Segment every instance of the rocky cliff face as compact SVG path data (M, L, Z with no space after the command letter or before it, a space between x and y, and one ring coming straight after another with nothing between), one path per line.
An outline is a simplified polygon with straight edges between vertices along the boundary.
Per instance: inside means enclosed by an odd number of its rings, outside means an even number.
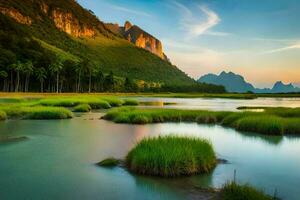
M55 6L55 4L48 4L43 1L36 1L32 4L32 8L34 8L34 15L28 16L23 15L20 11L12 7L6 7L6 3L0 3L0 11L1 13L14 19L18 22L22 24L30 25L33 23L41 21L46 17L52 20L55 26L60 30L74 37L94 37L97 33L98 27L104 26L99 20L99 26L95 25L95 20L98 20L92 15L90 15L93 20L93 25L84 22L75 15L70 11ZM80 16L83 18L85 16Z
M75 37L92 37L96 35L96 32L93 27L89 27L86 25L80 25L78 19L75 17L74 17L72 13L68 12L64 12L58 9L54 9L51 14L51 18L52 18L54 22L56 27L61 30Z
M143 30L137 26L133 25L130 22L126 21L123 28L123 34L126 39L137 46L141 48L143 48L149 51L163 59L165 59L165 57L163 51L162 43L157 39L153 36Z
M17 10L13 8L8 8L0 7L0 11L1 13L10 17L14 19L18 22L22 24L31 25L32 23L32 19L30 17L26 16L25 16L22 14Z
M165 54L163 53L163 49L161 41L160 41L156 38L143 30L139 27L135 25L133 25L128 21L126 21L123 27L121 27L117 24L106 24L106 27L110 29L114 33L122 35L125 39L134 44L138 47L145 49L165 60L169 61Z

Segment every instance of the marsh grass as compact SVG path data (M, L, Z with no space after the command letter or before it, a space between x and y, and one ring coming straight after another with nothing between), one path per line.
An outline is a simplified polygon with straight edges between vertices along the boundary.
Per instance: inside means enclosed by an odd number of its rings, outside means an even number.
M50 99L43 99L38 102L38 104L45 106L65 107L72 107L77 106L81 104L87 104L91 106L91 108L96 109L107 109L111 107L110 103L107 101L102 99L90 98L52 98Z
M43 99L42 99L35 104L39 105L48 106L69 107L73 107L77 106L81 104L86 104L90 105L92 109L107 109L113 107L119 107L125 105L138 105L138 101L137 101L133 99L127 99L123 100L117 97L111 96L80 96L76 97L51 97Z
M123 105L126 106L134 106L139 105L139 102L137 100L133 99L125 99Z
M284 132L283 121L285 121L281 118L276 116L269 115L266 115L262 116L248 116L237 120L234 125L235 128L240 131L251 132L256 132L269 135L282 135Z
M73 112L90 112L92 108L91 107L89 104L79 104L81 105L76 105L78 106L74 107Z
M217 111L195 110L162 109L141 109L124 107L122 108L114 109L108 112L103 118L119 123L145 124L150 123L177 122L194 122L202 124L219 124L224 126L233 128L240 131L249 132L253 132L268 135L276 135L291 134L295 135L300 134L300 117L298 117L299 109L295 108L294 109L286 108L269 108L262 112L231 112Z
M9 118L30 119L66 119L71 118L73 117L73 113L69 110L65 108L59 107L49 107L41 106L29 107L14 105L10 106L5 106L0 107L0 110L4 111L7 115Z
M4 111L0 111L0 121L3 120L5 120L7 117L6 113Z
M163 137L151 138L144 139L137 144L128 154L126 158L126 165L130 171L138 174L147 175L167 177L172 177L205 173L210 172L215 166L217 162L216 156L212 146L207 140L175 136L167 136Z
M251 186L246 184L247 185L239 185L233 182L231 182L226 184L225 184L221 190L220 195L222 200L272 200L276 199L266 194L262 191L258 190Z

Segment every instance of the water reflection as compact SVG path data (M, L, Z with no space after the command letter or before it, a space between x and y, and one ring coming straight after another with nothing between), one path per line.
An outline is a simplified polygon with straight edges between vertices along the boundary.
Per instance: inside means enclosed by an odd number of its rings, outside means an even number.
M223 110L230 111L238 111L236 108L243 106L252 107L254 106L259 107L300 107L300 98L264 98L250 99L252 100L246 99L231 99L209 98L172 98L150 97L134 97L141 102L148 103L152 107L160 107L169 108L192 109L201 109L210 110L225 111ZM151 105L151 102L159 102L159 105Z

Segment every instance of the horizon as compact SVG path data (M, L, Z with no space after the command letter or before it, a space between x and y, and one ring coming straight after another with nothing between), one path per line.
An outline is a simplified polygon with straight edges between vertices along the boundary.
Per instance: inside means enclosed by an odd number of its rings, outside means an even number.
M300 69L296 69L300 59L297 55L300 45L299 33L300 29L297 25L297 21L300 16L297 11L300 6L295 0L281 1L240 1L237 5L236 0L227 0L222 2L205 0L199 1L192 0L186 1L153 0L145 2L134 0L129 2L121 0L96 0L90 1L78 0L79 4L86 8L92 10L99 19L107 23L116 23L123 25L127 20L145 30L162 41L164 51L173 64L193 78L197 79L201 76L211 72L217 74L223 71L230 71L243 76L256 87L260 88L271 87L277 80L286 83L292 83L299 86Z

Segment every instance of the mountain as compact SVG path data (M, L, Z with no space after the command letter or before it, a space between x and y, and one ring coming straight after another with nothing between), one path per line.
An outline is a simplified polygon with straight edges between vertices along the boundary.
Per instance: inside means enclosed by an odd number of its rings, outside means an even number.
M213 74L208 74L203 76L198 79L198 82L205 83L220 85L224 86L225 87L227 91L231 92L244 93L248 92L261 93L285 93L300 92L300 88L296 87L292 84L284 84L280 81L276 82L272 88L263 88L265 89L256 88L250 83L246 82L243 76L230 72L227 73L223 71L219 75Z
M232 92L236 92L241 93L249 91L253 91L256 89L249 83L247 83L243 77L237 74L230 72L227 73L223 71L218 75L212 74L208 74L203 76L198 79L198 82L208 83L210 84L223 85L226 89L227 91Z
M159 88L165 85L176 90L176 86L193 86L199 91L224 91L224 88L205 84L199 84L169 62L163 52L161 42L157 39L137 26L127 22L121 27L100 21L91 10L84 9L74 0L0 0L0 55L0 87L8 91L16 90L17 85L24 87L29 84L35 90L37 82L46 83L49 92L54 87L58 88L58 83L62 91L72 91L96 84L102 78L101 72L106 75L112 72L114 76L119 77L121 82L128 78L137 82L139 87L146 88ZM27 72L8 66L26 66L33 64L34 72L38 70L45 71L46 77L39 77L32 72ZM50 67L61 63L51 57L57 57L64 62L69 61L60 69L56 71Z
M272 89L270 90L274 93L285 93L300 92L300 88L296 87L292 84L291 83L289 84L285 84L281 82L283 81L277 81L274 85Z
M162 59L168 61L168 59L164 53L161 41L156 38L150 34L146 32L139 27L135 25L133 25L128 21L126 21L123 27L121 27L117 24L111 24L107 23L106 26L107 27L113 32L117 34L122 35L125 39L134 44L138 47L145 49L156 55Z

